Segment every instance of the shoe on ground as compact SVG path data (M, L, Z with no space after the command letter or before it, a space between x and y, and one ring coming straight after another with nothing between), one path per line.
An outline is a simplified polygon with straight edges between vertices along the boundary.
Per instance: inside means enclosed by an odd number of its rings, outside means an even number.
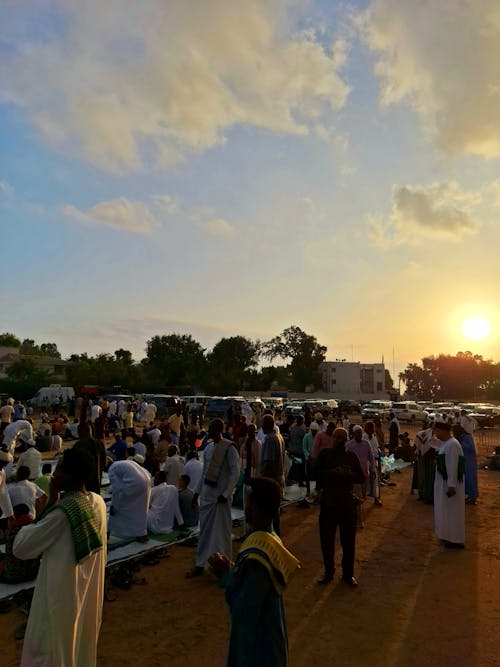
M332 582L333 580L333 574L325 574L317 580L317 584L320 585L326 585Z
M465 547L466 546L462 543L456 543L448 541L444 541L444 546L449 549L464 549Z
M355 577L348 577L344 578L343 576L342 580L345 584L353 588L357 587L358 585L358 583Z

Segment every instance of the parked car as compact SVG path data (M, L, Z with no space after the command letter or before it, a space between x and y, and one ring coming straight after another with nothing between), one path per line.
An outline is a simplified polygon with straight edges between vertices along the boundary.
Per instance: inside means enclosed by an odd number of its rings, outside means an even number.
M295 401L297 402L291 402L285 405L284 411L286 416L290 415L294 416L303 415L304 413L302 402Z
M157 409L156 417L160 419L166 418L175 413L177 406L180 405L180 401L179 396L174 395L154 394L146 394L145 399L148 403L152 403L156 405Z
M263 397L262 400L266 407L275 411L279 411L283 410L284 406L284 399L281 397Z
M429 414L422 407L415 402L411 401L403 401L401 402L394 402L392 405L392 410L399 421L405 421L413 423L416 422L424 422Z
M467 415L475 420L479 428L500 426L500 409L498 406L484 405L477 406L475 411L472 412Z
M344 399L339 401L339 406L342 414L348 414L355 413L360 414L362 410L359 402L352 400Z
M213 397L207 402L206 411L206 418L210 420L217 418L222 418L226 423L229 409L234 403L236 406L236 411L237 413L241 412L241 406L246 400L242 397Z
M212 397L203 395L194 395L192 396L184 396L180 397L181 402L185 403L188 405L190 412L199 410L202 405L204 400L207 404Z
M375 417L388 418L392 410L392 401L377 400L373 400L363 406L361 416L363 420L372 419Z

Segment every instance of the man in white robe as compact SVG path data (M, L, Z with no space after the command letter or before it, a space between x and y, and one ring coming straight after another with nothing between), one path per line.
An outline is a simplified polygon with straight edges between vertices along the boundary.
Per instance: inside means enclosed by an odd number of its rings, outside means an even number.
M5 427L3 434L3 444L2 448L8 451L13 456L18 440L28 443L35 443L33 436L33 428L31 423L26 420L18 420Z
M13 456L8 452L0 449L0 509L2 512L2 519L12 519L14 515L9 493L8 492L6 482L6 475L5 468L12 463Z
M434 507L435 531L438 538L443 541L446 548L463 548L465 541L465 501L464 472L465 466L463 452L461 445L451 434L451 424L436 417L435 430L435 436L442 444L437 453L436 472L434 486Z
M200 530L196 563L195 567L186 575L190 577L201 575L208 563L208 559L213 553L219 552L231 559L232 553L232 530L231 507L232 497L240 472L239 454L234 444L222 437L224 422L220 419L215 419L210 422L208 435L212 440L204 451L203 473L199 481L193 497L193 504L200 500Z
M98 638L101 624L106 560L106 512L104 500L97 494L85 491L84 482L93 464L87 453L81 450L67 450L53 477L49 502L51 508L39 522L22 527L14 540L13 553L19 559L33 559L43 554L24 639L21 667L95 667ZM58 493L63 490L67 493L61 501Z
M139 541L147 541L147 514L149 506L151 489L151 477L149 472L132 459L117 461L110 466L108 472L112 493L109 521L109 532L117 537L128 538L134 538Z
M172 531L175 518L179 525L183 525L184 521L179 506L178 490L176 486L166 483L166 475L164 471L159 471L154 478L155 485L151 491L150 505L147 517L147 522L148 530L153 533L167 534Z

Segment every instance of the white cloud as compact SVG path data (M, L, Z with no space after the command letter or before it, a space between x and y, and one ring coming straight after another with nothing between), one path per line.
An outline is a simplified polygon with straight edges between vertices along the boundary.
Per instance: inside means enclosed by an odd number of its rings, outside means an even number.
M421 2L414 0L373 0L365 13L358 16L357 22L369 47L376 55L375 72L381 81L381 102L384 106L405 101L418 113L426 130L446 155L474 154L489 158L500 155L500 97L498 93L500 81L500 4L497 0L484 0L444 2L440 0Z
M150 234L160 227L160 222L153 216L151 212L142 202L134 201L122 198L102 202L86 210L82 211L71 205L65 205L61 206L61 212L68 217L88 225L104 225L121 231L132 232L140 234Z
M224 219L220 218L214 218L209 220L203 224L203 228L211 235L216 236L228 236L234 233L234 226L230 223Z
M0 180L0 193L6 196L10 196L14 191L13 187L5 180Z
M155 195L151 197L155 205L161 210L168 214L172 214L177 212L179 207L178 202L169 195L165 194L166 195Z
M381 214L369 215L365 220L372 243L382 247L417 242L425 238L445 237L458 239L467 234L476 233L479 223L474 219L472 210L481 200L481 195L474 191L462 191L454 181L444 183L434 183L427 186L394 186L392 194L392 212L387 220Z
M290 3L276 0L143 0L140 4L133 0L55 0L50 5L50 22L46 21L43 5L37 16L41 33L49 25L60 28L34 38L32 28L35 19L23 4L14 3L4 10L6 25L11 27L12 41L4 51L0 87L4 99L21 106L50 145L78 150L94 166L118 172L140 169L145 161L166 165L179 160L192 152L201 151L225 141L226 132L235 124L245 124L275 132L306 135L316 127L331 127L332 112L344 106L349 90L341 75L347 52L346 42L339 40L326 50L312 31L296 32L286 19L301 9L293 2L294 12L287 12Z
M500 179L496 179L498 180L492 182L489 187L490 192L493 196L493 206L500 208Z

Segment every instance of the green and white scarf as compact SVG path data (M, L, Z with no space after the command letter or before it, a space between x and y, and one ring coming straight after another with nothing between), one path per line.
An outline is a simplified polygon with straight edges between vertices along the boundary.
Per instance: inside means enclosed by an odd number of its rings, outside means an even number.
M93 551L103 546L103 542L100 533L96 518L95 513L88 497L83 492L66 492L63 498L49 510L61 509L67 516L69 523L74 546L75 558L76 562L78 563Z

